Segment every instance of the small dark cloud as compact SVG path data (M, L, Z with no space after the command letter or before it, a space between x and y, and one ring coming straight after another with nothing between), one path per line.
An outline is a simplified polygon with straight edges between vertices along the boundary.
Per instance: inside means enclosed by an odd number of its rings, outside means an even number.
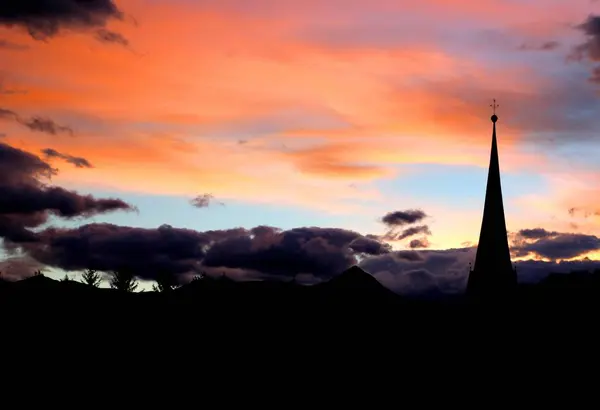
M14 51L20 51L27 50L29 47L26 45L24 45L12 42L5 39L0 39L0 49Z
M73 130L69 127L60 125L48 118L40 117L36 116L28 119L19 119L18 121L23 125L33 131L41 132L50 134L55 135L61 133L65 133L70 135L74 134Z
M387 213L381 220L384 224L390 227L396 227L400 226L407 225L419 222L428 216L421 210L407 210L405 211L396 211Z
M427 248L431 245L430 244L427 238L423 238L419 239L415 239L410 241L409 246L412 249Z
M241 145L247 144L248 142L247 140L241 139L242 140L238 140L238 144Z
M0 120L13 120L28 128L32 131L41 132L53 135L64 133L71 135L74 135L72 128L58 124L53 120L45 117L35 116L28 118L24 118L14 111L0 107Z
M518 231L518 235L523 238L528 239L541 239L551 237L558 235L558 233L553 231L548 231L542 228L534 228L532 229L523 229Z
M21 0L19 1L6 1L0 2L0 24L8 27L19 26L25 28L32 37L37 40L46 40L58 34L61 30L66 29L76 30L94 28L104 28L108 20L113 19L123 20L123 14L113 0Z
M127 38L125 38L122 34L112 31L105 29L100 29L96 31L96 39L101 42L106 43L118 44L128 48L129 42Z
M534 45L530 44L522 44L519 48L520 50L527 51L550 51L555 49L559 47L560 43L556 41L548 41L543 43Z
M385 224L388 228L388 231L380 238L384 240L398 241L420 234L427 235L431 235L428 225L424 225L409 227L399 231L400 227L413 224L419 222L428 217L424 211L416 209L412 209L410 210L389 212L381 218L381 222Z
M190 201L191 205L198 208L205 208L209 207L212 203L216 203L222 206L226 205L223 202L215 201L214 195L210 194L202 194L197 196Z
M396 240L400 240L420 234L429 235L431 235L431 231L427 225L422 225L420 226L416 226L405 229L396 237Z
M46 156L47 159L52 158L58 158L63 160L73 165L78 168L93 168L92 164L86 159L81 157L77 157L66 154L61 153L55 150L50 148L42 149L42 153Z
M389 244L382 242L370 235L360 236L351 242L349 246L353 251L359 254L372 255L377 255L384 254L390 252L392 248Z
M0 133L0 138L4 138L8 135L6 133Z

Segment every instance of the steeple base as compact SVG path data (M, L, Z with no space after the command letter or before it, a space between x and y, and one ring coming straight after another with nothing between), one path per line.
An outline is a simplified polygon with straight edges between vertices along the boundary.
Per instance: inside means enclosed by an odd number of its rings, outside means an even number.
M470 271L466 291L466 295L469 300L477 302L498 302L512 300L516 294L517 282L516 268L507 272L489 271Z

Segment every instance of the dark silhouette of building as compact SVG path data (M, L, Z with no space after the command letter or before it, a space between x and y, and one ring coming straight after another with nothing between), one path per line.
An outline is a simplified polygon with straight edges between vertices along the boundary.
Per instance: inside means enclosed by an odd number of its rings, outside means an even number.
M475 299L483 300L508 298L516 288L516 271L513 267L511 262L503 204L496 132L496 123L498 118L495 112L496 104L494 99L494 113L491 118L493 125L493 130L491 152L482 222L474 267L469 273L467 288L467 295Z

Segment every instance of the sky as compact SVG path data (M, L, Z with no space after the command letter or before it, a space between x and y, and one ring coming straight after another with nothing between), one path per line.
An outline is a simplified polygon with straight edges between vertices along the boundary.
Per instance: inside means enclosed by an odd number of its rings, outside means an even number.
M24 245L1 226L15 226L9 198L0 213L0 232L5 248L0 270L17 278L40 266L56 276L90 267L109 269L123 263L147 270L139 276L149 279L156 264L186 275L202 270L224 272L237 278L277 275L319 278L356 261L387 286L399 291L461 288L479 236L491 139L492 98L498 100L498 136L505 210L514 261L522 266L519 280L532 280L551 269L592 266L600 259L600 161L600 38L600 1L587 0L420 0L339 0L294 2L287 0L95 0L30 1L0 6L0 142L6 170L5 189L27 182L39 194L69 195L75 205L66 210L62 198L38 206L36 223L19 220L19 227L38 234L43 244ZM296 267L266 272L257 260L283 260L287 251L304 261L287 260ZM192 237L197 242L188 254L170 248ZM154 265L138 261L152 248ZM51 167L57 169L48 181L39 182ZM388 224L385 215L401 216ZM134 255L121 250L131 243ZM424 215L408 221L417 210Z

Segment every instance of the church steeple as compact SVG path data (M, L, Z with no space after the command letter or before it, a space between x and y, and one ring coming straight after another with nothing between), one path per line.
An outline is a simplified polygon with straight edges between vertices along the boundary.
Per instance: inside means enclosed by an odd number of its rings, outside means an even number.
M483 215L479 240L474 267L470 272L467 285L467 295L485 299L497 296L501 297L515 288L516 284L516 272L513 268L511 263L502 197L501 183L496 133L496 124L498 120L495 110L497 106L495 99L492 106L494 110L491 120L493 124L492 143Z

